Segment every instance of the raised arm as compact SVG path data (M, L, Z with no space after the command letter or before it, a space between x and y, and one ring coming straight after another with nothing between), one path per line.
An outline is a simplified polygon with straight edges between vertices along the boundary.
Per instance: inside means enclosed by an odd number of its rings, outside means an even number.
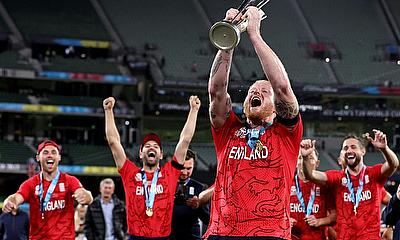
M264 72L271 84L275 94L274 98L276 113L279 117L286 119L293 119L299 114L299 108L297 100L291 87L287 73L282 63L278 57L270 47L266 43L263 39L260 33L260 29L261 15L256 7L250 7L243 16L249 20L247 32L260 61Z
M373 129L374 134L374 138L370 137L369 133L366 133L365 135L369 142L383 154L385 161L381 169L381 173L384 177L388 177L392 175L396 170L399 165L399 161L395 153L388 147L386 134L385 134L379 130Z
M328 179L327 180L327 175L323 172L317 171L316 168L316 163L318 159L317 158L315 152L315 140L306 139L301 141L300 146L300 150L302 158L301 161L303 168L304 175L306 179L311 181L320 185L325 185Z
M189 100L190 108L190 110L185 124L181 132L179 141L176 147L175 152L175 156L178 162L183 165L185 161L186 154L195 131L198 113L201 104L200 99L196 96L191 96Z
M16 193L9 196L4 200L3 207L2 211L7 213L11 212L13 209L17 209L24 201L24 200L21 194L17 193Z
M228 93L228 89L229 77L233 54L233 50L225 51L219 50L216 55L212 65L208 84L209 98L210 103L209 108L209 114L211 123L213 127L218 128L222 126L229 115L232 107L231 104L231 99ZM225 20L230 21L238 14L238 10L234 9L229 9L226 14Z
M122 168L126 160L126 155L122 145L120 141L120 136L117 128L115 123L113 109L115 104L115 100L113 97L109 97L103 101L103 106L105 114L105 130L107 141L112 153L117 168Z

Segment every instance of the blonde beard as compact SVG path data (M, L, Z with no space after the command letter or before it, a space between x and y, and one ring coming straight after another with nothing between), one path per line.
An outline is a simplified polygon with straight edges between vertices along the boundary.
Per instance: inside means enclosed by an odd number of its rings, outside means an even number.
M246 101L244 104L244 113L247 118L247 119L251 121L251 123L259 125L263 124L264 121L268 118L273 115L274 111L274 105L271 103L264 107L260 113L254 113L250 112L250 104Z

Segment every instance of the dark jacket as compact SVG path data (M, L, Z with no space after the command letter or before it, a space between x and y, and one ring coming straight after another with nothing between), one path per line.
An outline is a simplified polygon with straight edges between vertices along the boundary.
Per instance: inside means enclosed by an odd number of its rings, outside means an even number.
M396 192L392 197L389 203L385 209L382 214L382 217L383 221L386 225L395 226L393 233L393 240L400 240L400 201L398 198Z
M27 240L29 235L29 219L28 214L21 210L18 210L16 216L11 213L4 213L0 215L0 240Z
M197 209L193 209L185 204L184 199L180 199L179 195L185 195L186 198L193 197L194 195L198 197L201 192L206 189L206 186L196 180L190 179L183 190L186 193L182 194L180 193L182 189L179 189L179 185L178 183L177 192L175 198L172 221L172 232L170 238L172 240L197 240L201 238L201 234L200 230L199 219L205 224L208 225L210 216L209 211L209 206L207 205L201 207ZM190 187L194 188L194 194L190 194Z
M100 195L94 199L93 203L88 206L87 212L85 218L85 227L84 231L86 236L88 240L100 240L105 239L105 222L100 199ZM114 195L113 196L114 205L113 212L113 219L114 237L119 240L123 240L127 233L127 228L126 215L125 204Z

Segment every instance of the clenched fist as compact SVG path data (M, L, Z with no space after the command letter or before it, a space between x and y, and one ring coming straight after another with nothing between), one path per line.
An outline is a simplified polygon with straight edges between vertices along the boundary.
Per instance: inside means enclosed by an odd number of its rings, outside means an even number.
M104 110L112 110L115 104L115 100L114 97L110 97L106 98L103 102L103 106Z
M189 100L190 107L191 109L199 111L198 110L200 109L201 103L200 99L196 96L191 96Z

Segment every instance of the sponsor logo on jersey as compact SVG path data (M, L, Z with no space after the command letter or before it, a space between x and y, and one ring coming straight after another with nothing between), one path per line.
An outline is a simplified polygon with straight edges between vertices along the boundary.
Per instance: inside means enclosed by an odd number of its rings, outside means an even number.
M244 138L246 137L247 131L246 127L241 127L243 128L238 129L235 134L236 137L240 138Z
M290 195L291 196L297 195L296 194L296 186L291 186Z
M346 186L348 181L347 182L347 178L345 177L343 177L341 181L341 184L344 186Z
M255 148L256 149L251 149L250 147L246 146L233 146L230 151L228 157L229 159L242 160L249 160L262 159L266 159L268 156L268 148L265 146L263 146L262 151L260 151ZM252 151L248 151L249 148Z

